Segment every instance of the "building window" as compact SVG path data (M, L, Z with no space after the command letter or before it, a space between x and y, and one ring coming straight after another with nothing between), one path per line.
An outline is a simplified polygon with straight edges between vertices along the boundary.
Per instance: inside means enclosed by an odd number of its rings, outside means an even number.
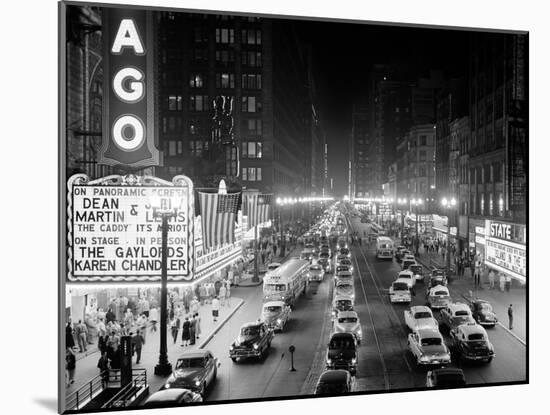
M176 142L175 140L171 140L167 143L169 144L168 149L168 155L171 156L175 156L176 154Z
M208 53L207 49L203 48L194 48L192 52L192 56L194 61L197 62L204 62L208 60Z
M194 39L195 43L204 43L208 42L208 36L207 31L205 27L195 27L194 30Z
M260 119L248 119L242 121L242 127L243 133L247 136L251 136L260 137L262 134L262 120Z
M262 67L262 54L261 52L249 51L243 51L241 55L241 62L243 66L256 67Z
M480 194L480 213L481 215L485 215L485 196L484 194Z
M424 166L419 166L419 174L418 172L419 177L425 177L426 175L426 167Z
M215 54L216 62L221 64L226 65L230 63L233 63L235 59L233 50L216 50Z
M494 209L493 202L493 195L491 192L489 195L489 214L491 217L494 213L493 207Z
M234 29L222 28L216 28L216 43L225 44L233 44L234 42Z
M238 172L238 161L237 148L233 146L228 146L226 149L226 175L229 176L236 176Z
M419 160L422 161L426 161L427 157L427 154L425 150L420 150L419 153Z
M248 172L247 168L245 168L243 167L241 171L241 176L242 180L247 181L248 179L247 170Z
M241 152L242 158L262 158L262 143L260 142L242 142L241 147Z
M189 83L191 88L201 88L204 86L204 82L203 75L198 73L194 73L190 75L190 79Z
M209 145L208 141L196 140L192 140L189 142L191 153L196 156L201 156L203 151L208 150Z
M421 135L419 138L419 145L422 146L426 146L427 144L427 136L425 135Z
M261 181L262 179L262 168L250 167L248 168L242 168L241 172L242 174L242 180L249 181Z
M252 45L261 45L262 41L261 36L261 30L257 29L243 29L242 32L242 43Z
M504 202L502 193L499 193L498 196L498 215L502 217L503 215L504 217Z
M182 110L182 96L180 95L169 95L168 98L168 110L172 111L179 110L177 111Z
M261 89L262 87L262 76L259 74L243 74L242 77L242 87L248 89Z
M191 95L190 98L190 108L188 108L192 111L208 111L209 109L209 99L207 95Z
M234 88L235 86L235 78L234 74L230 73L218 73L216 76L216 88Z
M243 96L242 98L242 102L241 111L244 112L250 113L261 112L262 108L261 102L259 98L254 96Z

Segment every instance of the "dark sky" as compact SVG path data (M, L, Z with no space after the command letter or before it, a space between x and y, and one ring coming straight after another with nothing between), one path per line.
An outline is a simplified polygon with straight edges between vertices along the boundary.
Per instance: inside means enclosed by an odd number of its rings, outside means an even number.
M378 63L405 63L417 67L419 74L428 75L430 69L440 69L447 76L452 77L466 73L467 65L468 32L452 30L430 29L347 23L317 22L297 22L297 29L312 44L313 56L313 70L322 121L325 127L329 149L329 177L334 177L336 193L340 195L347 193L348 138L351 131L351 117L352 105L359 95L367 95L368 75L371 64Z

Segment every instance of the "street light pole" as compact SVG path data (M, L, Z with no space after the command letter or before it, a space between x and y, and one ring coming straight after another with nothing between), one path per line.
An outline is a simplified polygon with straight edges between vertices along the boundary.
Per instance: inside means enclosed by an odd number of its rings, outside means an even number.
M447 240L446 247L446 269L448 274L450 271L450 237L451 217L450 212L452 208L453 210L456 203L455 197L450 199L448 201L446 197L442 200L442 204L447 212L447 229L446 236Z
M168 217L175 215L170 212L164 212L154 211L154 215L160 215L162 219L162 225L161 229L162 233L161 258L161 298L160 335L161 336L160 343L159 361L154 370L155 375L162 376L168 376L172 371L172 365L168 362L167 349L167 283L167 244L168 222Z

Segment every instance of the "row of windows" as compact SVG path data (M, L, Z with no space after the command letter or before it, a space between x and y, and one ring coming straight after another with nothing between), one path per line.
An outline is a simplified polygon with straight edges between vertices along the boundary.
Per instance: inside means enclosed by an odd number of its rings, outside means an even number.
M241 34L241 41L243 44L254 45L262 45L262 37L260 29L242 29ZM235 29L229 28L216 28L215 35L216 43L221 44L235 44ZM195 42L199 43L208 42L208 37L207 32L205 28L195 27L194 38Z
M211 108L210 100L208 95L191 95L189 98L189 110L198 112L209 111ZM260 98L255 96L241 96L241 111L248 113L257 113L262 111L262 104ZM168 110L182 110L182 95L168 95ZM261 120L259 124L250 119L251 124L247 124L247 130L258 131L261 135ZM235 80L231 77L226 78L221 78L220 80L223 84L228 83L230 85ZM170 132L174 129L169 128Z
M495 183L503 182L503 178L504 168L503 163L497 162L482 167L470 168L469 177L469 183L472 184ZM461 179L463 183L467 183L465 175L467 170L463 169L462 168Z
M471 213L477 215L504 216L504 202L502 193L495 194L491 193L485 194L481 193L479 194L471 194L470 201Z
M179 140L170 140L165 143L165 150L168 156L175 156L183 154L183 141ZM200 156L204 150L208 150L209 146L209 142L200 140L193 140L189 142L189 149L193 155Z
M241 59L241 64L244 66L258 68L262 67L262 51L243 51L240 53ZM234 64L235 60L235 51L231 50L215 50L215 59L216 63L224 65ZM204 48L194 48L192 51L192 57L193 61L199 63L208 61L209 58L208 53L208 49ZM163 53L163 63L166 63L166 58Z
M248 89L262 89L262 74L242 74L242 87ZM235 88L235 74L231 73L216 73L216 88ZM191 73L189 84L191 88L201 88L205 86L205 77L199 73Z
M242 180L247 181L261 181L262 179L262 168L258 167L249 167L247 168L243 167L241 171L241 174Z
M242 158L262 158L262 143L260 142L242 142L241 145L241 154Z
M188 125L189 133L194 136L210 137L212 126L211 118L194 118L189 121ZM242 132L243 136L250 137L262 137L262 119L246 119L241 121ZM182 123L182 119L179 117L163 117L162 119L163 133L181 131ZM176 97L172 102L176 105L179 102Z

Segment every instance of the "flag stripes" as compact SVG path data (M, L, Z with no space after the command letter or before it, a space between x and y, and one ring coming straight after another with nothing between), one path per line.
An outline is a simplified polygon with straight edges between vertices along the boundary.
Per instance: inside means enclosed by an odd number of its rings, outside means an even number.
M271 198L272 194L248 194L247 197L248 219L248 223L250 228L254 227L269 220L270 216Z
M206 249L228 243L233 243L235 240L235 224L237 217L239 193L228 194L208 193L199 192L199 200L201 211L201 216L203 247Z

